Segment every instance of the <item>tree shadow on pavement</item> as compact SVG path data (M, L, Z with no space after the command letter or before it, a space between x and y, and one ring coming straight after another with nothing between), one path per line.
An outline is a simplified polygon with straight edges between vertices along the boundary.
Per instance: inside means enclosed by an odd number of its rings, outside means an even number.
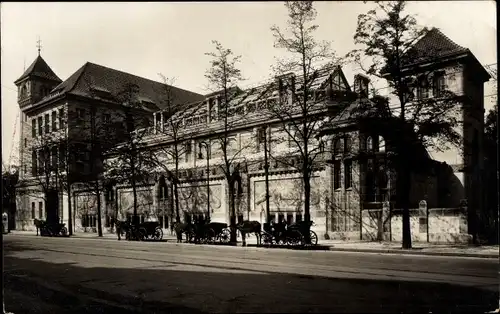
M497 292L478 287L469 287L440 283L358 279L344 279L297 275L272 272L213 268L181 265L169 262L146 268L122 268L118 265L107 267L82 267L72 263L47 262L36 259L28 259L9 256L14 252L10 250L5 255L6 290L36 294L45 302L58 304L69 313L79 313L73 306L81 308L89 297L135 308L143 313L227 313L250 312L269 313L273 312L304 313L438 313L482 313L495 309L499 298ZM96 311L99 306L97 302L87 310L94 313L108 313L112 308ZM43 281L63 288L58 293L56 288L41 288ZM6 304L7 310L17 314L15 304ZM72 291L71 297L63 293Z

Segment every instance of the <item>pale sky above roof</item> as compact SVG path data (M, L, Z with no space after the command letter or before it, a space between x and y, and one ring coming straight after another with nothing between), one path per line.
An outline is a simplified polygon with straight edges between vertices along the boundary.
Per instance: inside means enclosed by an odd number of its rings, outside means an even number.
M209 63L209 58L203 54L212 50L211 40L215 39L242 56L240 68L247 80L241 84L242 88L270 78L271 72L270 67L281 51L273 47L273 38L269 29L274 24L282 26L287 22L286 10L282 2L207 2L203 3L187 2L122 3L98 2L39 3L3 2L1 9L2 161L7 164L12 146L16 153L19 140L19 111L16 88L13 83L33 61L37 55L36 41L40 36L42 48L41 55L63 81L88 61L147 78L160 81L159 72L176 80L175 86L203 94L208 93L204 75ZM496 7L493 1L417 1L408 3L408 12L417 15L418 22L422 25L439 28L454 42L469 49L483 65L496 64ZM332 41L332 48L341 56L354 48L353 37L356 27L358 14L367 12L374 4L359 2L332 2L316 2L318 31L317 38ZM344 65L344 72L350 84L357 70ZM485 94L490 95L496 92L491 81L485 88ZM493 106L488 97L485 101L487 111ZM15 128L14 144L12 141Z

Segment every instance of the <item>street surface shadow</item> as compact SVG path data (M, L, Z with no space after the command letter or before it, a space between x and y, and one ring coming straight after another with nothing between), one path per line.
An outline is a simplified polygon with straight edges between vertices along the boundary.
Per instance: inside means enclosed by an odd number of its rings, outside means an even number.
M48 303L59 304L68 311L60 313L84 313L85 297L97 298L137 309L144 313L226 313L249 312L269 313L274 312L305 313L483 313L495 309L498 303L498 292L476 287L469 287L439 283L360 279L345 279L308 276L262 271L239 271L219 268L212 270L208 268L182 265L148 268L94 267L83 267L70 263L47 262L36 259L22 259L10 256L13 248L5 252L5 266L7 270L10 264L14 270L4 272L6 288L34 295ZM71 291L80 297L68 297L64 292L48 290L27 282L35 280L53 283L64 287L63 291ZM108 313L96 309L96 304L86 310L93 313ZM16 313L15 305L7 303L7 310Z

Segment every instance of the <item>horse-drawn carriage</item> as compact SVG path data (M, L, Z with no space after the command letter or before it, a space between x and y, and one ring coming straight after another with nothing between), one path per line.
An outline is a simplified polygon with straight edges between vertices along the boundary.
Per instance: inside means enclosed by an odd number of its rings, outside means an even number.
M310 241L310 245L317 245L318 239L317 234L310 229L314 222L307 223L303 221L297 222L289 225L283 222L279 223L265 223L263 226L263 230L261 230L260 223L256 221L245 221L237 225L237 228L242 235L244 246L245 244L245 236L248 234L254 234L257 238L257 244L262 245L271 246L276 245L280 246L284 245L289 246L302 246L306 245L306 240L305 236L309 233Z
M159 221L154 221L144 222L136 225L129 221L116 221L116 230L119 241L122 235L125 235L125 239L130 240L136 240L140 241L147 240L154 240L158 241L162 240L163 236L163 232L160 225Z
M41 220L35 219L34 222L35 228L36 226L37 235L38 235L40 231L40 236L66 236L68 235L68 231L64 223L54 222L49 222Z
M223 243L228 243L230 239L230 231L226 223L214 222L208 222L204 222L188 223L177 223L174 228L177 235L178 242L182 242L182 234L186 235L186 242L191 243L202 243L206 244Z

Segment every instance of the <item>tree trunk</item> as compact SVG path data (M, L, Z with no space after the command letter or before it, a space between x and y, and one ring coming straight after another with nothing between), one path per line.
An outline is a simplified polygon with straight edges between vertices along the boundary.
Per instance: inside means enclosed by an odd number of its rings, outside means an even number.
M137 207L137 191L135 179L133 174L132 176L132 181L133 199L133 222L134 224L138 224Z
M175 206L176 222L180 223L180 216L179 201L178 186L177 182L174 182L174 198Z
M97 181L95 185L95 192L97 199L97 221L98 233L98 237L102 237L103 236L102 229L101 209L100 191L99 188L99 182Z
M411 174L408 167L400 164L401 186L402 224L402 249L411 249L412 247L411 229L410 224L410 214L409 205L411 186Z
M236 245L237 241L236 223L235 206L235 201L234 184L233 180L230 180L229 185L229 191L230 211L230 231L231 229L230 240L231 244Z
M310 212L310 199L311 193L310 178L308 174L304 174L304 202L305 200L304 209L304 220L306 224L310 222L311 221ZM309 228L308 227L304 235L303 233L305 244L310 244L311 241L310 236Z
M73 219L71 203L71 186L68 179L67 186L68 186L67 188L68 198L67 196L68 202L68 229L70 237L72 234L73 236Z

